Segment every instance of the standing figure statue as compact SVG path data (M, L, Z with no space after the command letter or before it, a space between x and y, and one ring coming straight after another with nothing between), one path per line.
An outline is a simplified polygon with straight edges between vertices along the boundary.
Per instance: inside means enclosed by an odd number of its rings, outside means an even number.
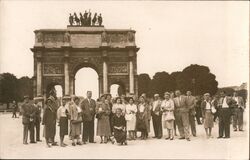
M103 21L101 13L100 13L98 17L98 22L99 26L101 26Z
M89 12L87 22L87 26L91 26L91 12Z
M84 24L84 19L82 13L80 11L80 18L81 26L85 25Z
M97 20L97 13L95 13L93 18L92 21L92 25L94 26Z
M80 25L80 20L77 15L78 14L74 13L74 19L76 23L76 25Z
M69 22L70 26L72 26L74 22L74 18L72 14L70 12L69 18Z
M84 16L84 26L88 25L87 24L88 13L85 9L85 12L83 16Z

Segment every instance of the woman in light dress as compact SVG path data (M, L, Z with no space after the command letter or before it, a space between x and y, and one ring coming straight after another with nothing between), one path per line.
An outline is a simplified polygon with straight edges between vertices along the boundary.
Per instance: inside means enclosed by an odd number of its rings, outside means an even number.
M81 131L82 129L81 130L82 116L82 110L80 106L80 101L79 97L74 97L74 102L71 104L69 112L71 124L71 132L72 144L74 147L77 143L77 145L82 145L82 143L80 140Z
M101 142L99 143L104 143L106 144L108 139L111 135L110 123L109 116L111 112L110 105L109 107L108 101L105 100L105 95L102 95L100 99L101 102L97 104L96 111L96 118L98 119L97 126L97 136L100 136L101 138Z
M125 107L125 115L127 130L129 134L129 139L131 140L135 140L135 136L136 122L136 117L137 107L134 103L134 99L131 97L129 98L129 102Z
M210 94L209 93L205 93L207 94L204 94L204 100L201 104L201 108L203 120L204 126L206 133L207 138L212 138L211 134L212 130L212 129L214 125L213 121L214 117L212 112L212 108L214 107L211 102L210 98Z
M166 137L166 141L168 139L173 140L174 138L173 129L174 131L174 119L175 121L174 114L174 103L172 99L170 99L170 93L166 92L164 95L164 100L163 100L161 105L163 113L162 115L163 120L164 128L167 129L168 135L168 137Z
M114 104L112 108L112 113L115 114L116 114L117 109L120 108L122 112L121 114L124 116L125 114L125 104L123 104L121 98L119 97L117 97Z

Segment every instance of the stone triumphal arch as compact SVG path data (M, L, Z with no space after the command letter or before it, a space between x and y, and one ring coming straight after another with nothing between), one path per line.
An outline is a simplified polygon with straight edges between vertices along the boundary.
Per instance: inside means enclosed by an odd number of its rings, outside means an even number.
M35 30L35 45L31 50L34 56L34 97L45 97L52 86L61 85L63 89L63 94L65 98L75 94L75 75L78 70L84 67L89 67L95 70L98 74L99 88L99 94L109 93L111 84L121 84L124 88L125 93L137 95L138 91L137 80L137 51L140 49L136 47L135 40L135 31L128 29L106 29L102 26L83 27L81 26L68 26L67 29L45 29Z

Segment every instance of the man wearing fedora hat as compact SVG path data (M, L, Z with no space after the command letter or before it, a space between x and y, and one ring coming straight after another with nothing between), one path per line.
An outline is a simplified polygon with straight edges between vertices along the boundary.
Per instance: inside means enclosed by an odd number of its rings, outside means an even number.
M28 144L27 140L28 138L28 131L30 131L30 143L35 143L34 138L34 127L33 123L35 114L35 110L34 110L32 105L29 101L29 96L24 96L24 102L22 106L21 107L22 118L23 130L23 144Z

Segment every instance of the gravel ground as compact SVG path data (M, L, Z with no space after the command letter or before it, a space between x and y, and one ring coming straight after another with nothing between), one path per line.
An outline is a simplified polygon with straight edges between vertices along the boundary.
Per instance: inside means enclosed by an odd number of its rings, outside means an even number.
M90 159L93 158L100 158L104 159L109 158L117 158L121 159L132 158L147 158L152 159L156 158L173 159L248 159L249 155L249 134L246 121L244 126L245 130L244 132L234 132L231 127L231 139L217 139L218 133L218 125L217 123L213 129L213 133L214 138L208 139L205 138L205 133L203 125L197 125L197 137L191 137L191 141L189 142L185 140L179 140L177 135L173 141L165 140L164 138L160 139L155 139L151 138L153 136L152 123L151 126L151 131L149 140L144 140L128 141L128 146L119 146L116 144L112 145L111 143L105 144L99 144L100 140L99 137L95 137L96 144L88 144L74 147L69 144L71 143L67 136L65 142L70 145L63 148L58 146L50 148L46 147L44 138L42 136L42 141L35 144L23 145L22 142L22 127L21 118L12 119L10 113L5 114L0 114L0 158L12 158L16 159L18 158L33 159L37 158L41 159L46 158L58 158L56 159L65 158L69 159L86 158ZM56 141L59 141L59 133L57 130ZM248 111L245 112L245 117L248 117Z

